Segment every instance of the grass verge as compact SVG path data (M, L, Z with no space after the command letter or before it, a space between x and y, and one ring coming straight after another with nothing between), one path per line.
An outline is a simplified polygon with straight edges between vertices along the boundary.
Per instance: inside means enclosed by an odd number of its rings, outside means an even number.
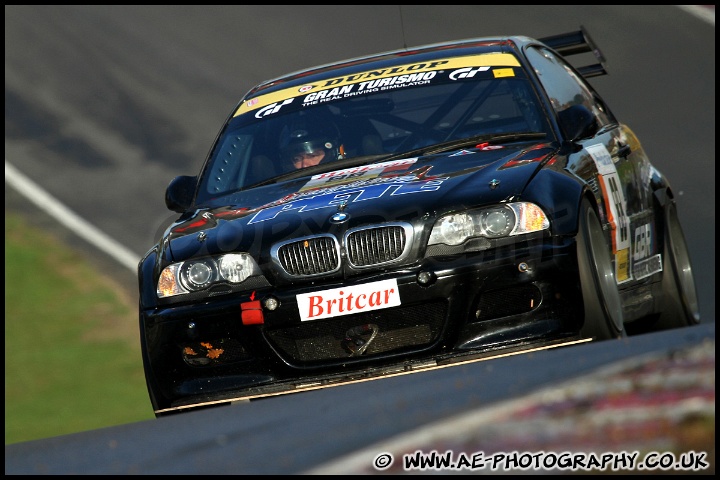
M154 418L145 384L139 345L137 321L137 302L110 279L101 275L77 252L69 248L47 233L31 227L19 216L5 211L5 444L27 441L129 423Z

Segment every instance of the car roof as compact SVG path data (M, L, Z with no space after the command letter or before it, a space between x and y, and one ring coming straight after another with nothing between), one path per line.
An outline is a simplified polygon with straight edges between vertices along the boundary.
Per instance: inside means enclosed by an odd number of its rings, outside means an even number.
M351 75L358 72L391 67L398 64L404 64L427 61L457 56L516 51L524 45L537 40L523 36L503 36L501 37L485 37L445 42L400 49L358 57L304 69L262 82L249 91L244 98L246 100L262 94L266 94L281 89L313 83L329 78Z

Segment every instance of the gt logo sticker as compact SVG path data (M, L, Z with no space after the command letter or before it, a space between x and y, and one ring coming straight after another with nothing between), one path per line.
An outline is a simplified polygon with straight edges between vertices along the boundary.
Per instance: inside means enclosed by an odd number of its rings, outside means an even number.
M474 77L478 72L482 72L487 71L490 67L485 66L483 67L478 67L476 68L468 67L456 70L450 73L449 78L454 81L460 79L465 79Z
M262 108L258 110L255 115L256 118L260 119L266 116L274 114L278 112L282 106L287 105L293 102L293 98L289 98L280 103L273 103Z

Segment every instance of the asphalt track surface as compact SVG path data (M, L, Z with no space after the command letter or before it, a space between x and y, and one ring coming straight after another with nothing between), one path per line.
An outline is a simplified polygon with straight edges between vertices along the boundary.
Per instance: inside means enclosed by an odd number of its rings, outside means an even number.
M601 366L652 352L671 352L714 340L715 244L715 124L714 13L711 22L673 6L587 6L186 6L5 6L6 84L5 159L9 163L80 217L140 258L174 217L164 208L164 188L175 175L196 174L223 120L246 90L258 82L294 70L370 53L448 40L498 34L551 35L586 27L607 57L610 75L592 81L618 117L633 128L656 166L667 174L679 196L678 206L693 261L703 325L683 330L634 337L626 341L576 346L211 409L124 426L6 446L6 474L59 473L174 473L178 474L301 473L400 434L468 410L486 407L593 371ZM6 201L51 229L61 213L30 205L6 184ZM123 261L114 261L117 275L133 292L136 287L134 272ZM86 239L77 230L65 236L82 247ZM114 264L101 250L93 254L102 265Z

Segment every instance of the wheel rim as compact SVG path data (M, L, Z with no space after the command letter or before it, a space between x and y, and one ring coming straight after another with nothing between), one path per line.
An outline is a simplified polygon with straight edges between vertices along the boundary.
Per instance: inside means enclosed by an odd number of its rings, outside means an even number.
M699 323L699 308L694 280L686 242L679 222L675 205L671 205L668 217L668 229L673 266L677 280L678 287L689 319L692 319L695 323Z
M594 264L599 293L601 295L602 303L616 333L623 331L623 324L622 320L623 316L621 299L617 291L617 285L611 259L607 251L602 229L597 221L593 218L595 215L593 211L588 211L588 223L589 233L588 237L592 254L591 258Z

